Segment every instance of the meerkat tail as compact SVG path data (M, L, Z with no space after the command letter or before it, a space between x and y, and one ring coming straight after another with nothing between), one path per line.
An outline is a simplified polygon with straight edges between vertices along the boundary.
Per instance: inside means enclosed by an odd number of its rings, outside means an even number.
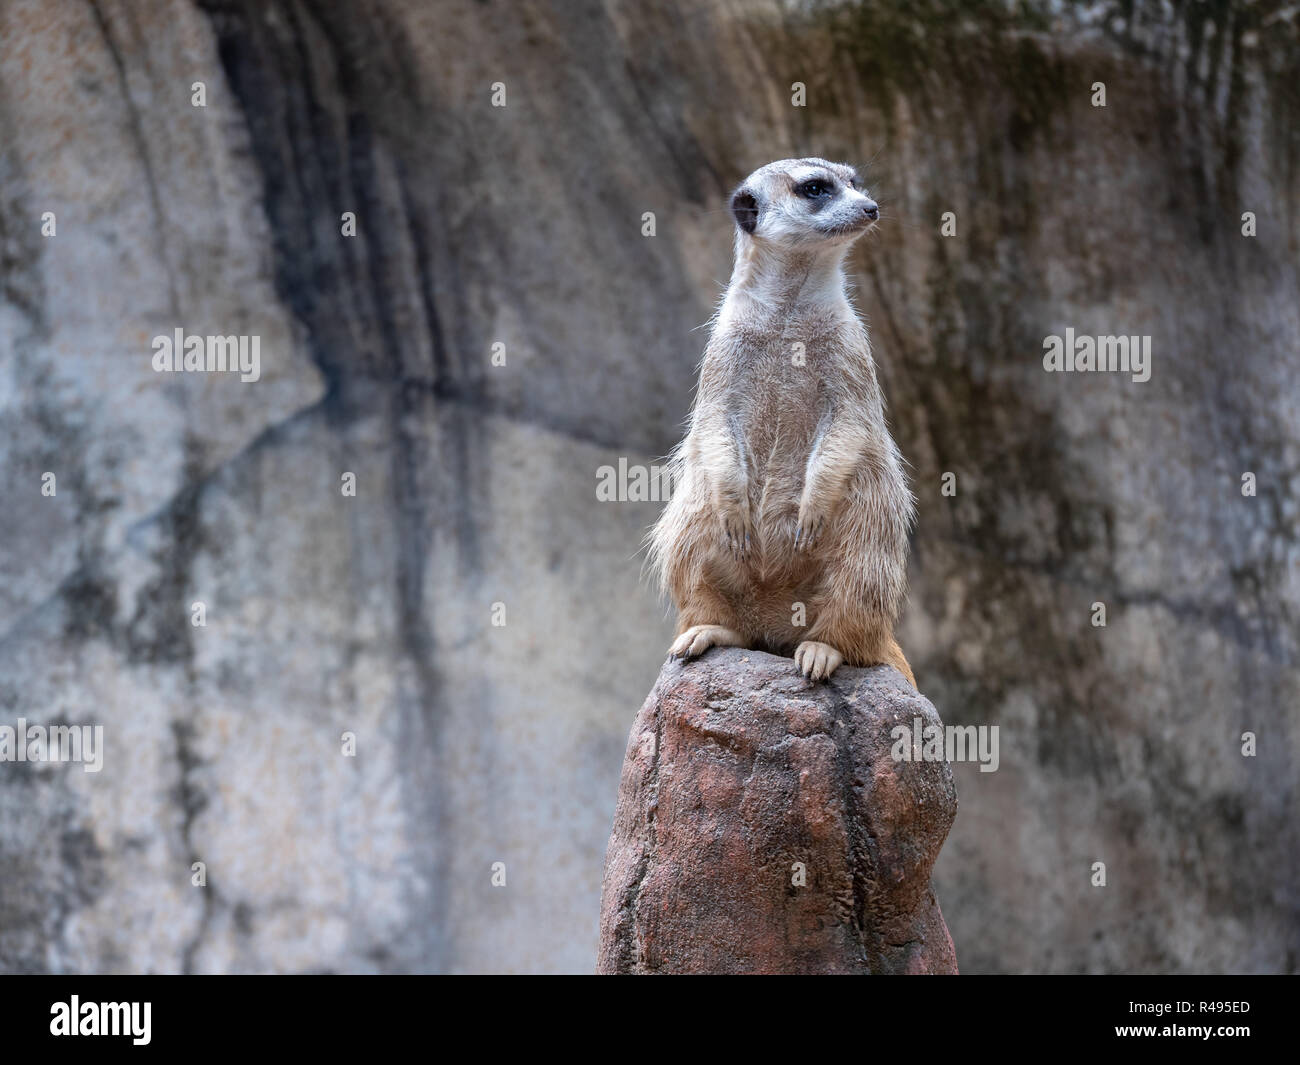
M912 687L917 688L914 675L897 641L891 636L888 640L882 656L884 664L892 666L902 673Z

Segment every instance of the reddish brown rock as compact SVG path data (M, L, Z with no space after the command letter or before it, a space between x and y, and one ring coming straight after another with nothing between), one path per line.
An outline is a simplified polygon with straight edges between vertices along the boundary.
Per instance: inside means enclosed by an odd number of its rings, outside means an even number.
M715 649L691 663L668 661L632 727L605 865L598 970L602 973L956 973L954 948L929 880L932 868L955 815L957 802L951 769L946 762L897 762L890 756L894 726L940 723L935 708L890 668L840 669L827 685L805 682L789 659L738 649Z

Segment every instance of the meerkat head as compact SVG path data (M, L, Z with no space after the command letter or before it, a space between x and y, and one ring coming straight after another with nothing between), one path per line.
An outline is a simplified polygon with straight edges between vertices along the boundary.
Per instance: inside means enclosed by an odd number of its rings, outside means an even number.
M869 196L855 167L815 158L775 161L753 172L733 194L730 206L738 228L738 244L747 241L789 250L812 250L816 247L848 245L873 226L879 216L878 204Z

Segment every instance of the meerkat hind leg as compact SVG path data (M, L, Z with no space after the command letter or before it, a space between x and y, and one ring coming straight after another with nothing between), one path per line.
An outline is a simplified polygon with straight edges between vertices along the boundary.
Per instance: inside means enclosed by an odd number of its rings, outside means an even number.
M688 628L677 637L670 649L669 654L673 657L689 658L698 656L711 647L716 646L745 646L745 641L741 634L732 629L716 624L700 624Z
M801 672L811 680L816 681L828 678L844 661L844 655L831 645L817 641L803 641L795 650L794 659Z

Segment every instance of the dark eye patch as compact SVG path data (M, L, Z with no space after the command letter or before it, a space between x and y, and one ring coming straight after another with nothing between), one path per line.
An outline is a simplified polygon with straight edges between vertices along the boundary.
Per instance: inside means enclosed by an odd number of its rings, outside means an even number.
M813 178L800 183L795 187L795 194L810 200L820 200L835 195L836 187L833 181L820 178Z

